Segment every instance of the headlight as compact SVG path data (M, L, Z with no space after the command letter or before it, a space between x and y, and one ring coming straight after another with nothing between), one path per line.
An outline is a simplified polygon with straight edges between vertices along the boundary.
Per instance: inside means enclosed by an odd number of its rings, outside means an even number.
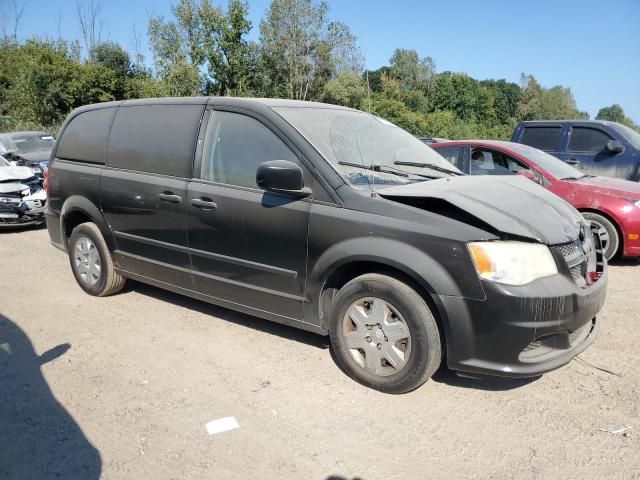
M557 266L549 248L546 245L513 241L496 241L492 242L476 242L468 244L468 248L479 276L484 279L504 284L521 286L538 279L558 274Z

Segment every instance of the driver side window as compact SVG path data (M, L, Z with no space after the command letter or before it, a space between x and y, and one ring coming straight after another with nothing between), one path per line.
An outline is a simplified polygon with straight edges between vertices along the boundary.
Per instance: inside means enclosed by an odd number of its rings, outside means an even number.
M209 181L243 187L257 188L256 181L256 173L259 165L265 161L276 160L288 160L299 164L298 158L284 142L268 128L256 119L243 114L221 111L213 111L207 130L201 170L201 178Z
M470 173L473 175L510 175L514 173L508 168L506 157L502 153L495 151L487 150L480 148L474 148L471 153L470 166Z

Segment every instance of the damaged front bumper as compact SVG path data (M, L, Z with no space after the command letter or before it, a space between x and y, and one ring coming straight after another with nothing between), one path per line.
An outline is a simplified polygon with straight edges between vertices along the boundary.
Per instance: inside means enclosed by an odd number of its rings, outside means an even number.
M46 200L46 194L43 189L38 189L34 192L23 186L21 190L13 192L6 191L0 193L0 228L7 227L25 226L42 224L44 221L44 215Z
M483 281L487 299L480 301L457 297L439 296L440 301L450 322L455 325L456 335L447 338L447 359L449 368L460 371L510 377L527 377L536 376L564 365L590 345L596 336L599 326L596 316L605 302L608 277L606 267L597 282L585 288L577 286L574 280L562 274L538 280L524 287L505 286Z
M558 274L537 280L523 286L511 286L488 281L482 281L486 297L483 301L450 296L439 296L439 301L456 335L447 336L447 359L450 369L474 373L513 377L531 377L553 370L567 363L592 343L599 328L597 315L604 304L607 292L608 272L601 245L591 226L591 232L587 231L581 241L550 247L559 269Z

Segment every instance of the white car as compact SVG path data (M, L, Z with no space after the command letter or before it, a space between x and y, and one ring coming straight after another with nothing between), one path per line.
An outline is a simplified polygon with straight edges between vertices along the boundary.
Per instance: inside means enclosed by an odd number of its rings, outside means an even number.
M12 166L0 155L0 228L33 225L44 223L44 208L46 201L46 193L38 179L31 168L20 166Z

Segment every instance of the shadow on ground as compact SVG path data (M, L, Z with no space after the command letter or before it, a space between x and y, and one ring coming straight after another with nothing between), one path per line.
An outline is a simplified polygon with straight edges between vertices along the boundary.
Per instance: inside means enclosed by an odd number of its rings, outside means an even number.
M289 340L298 341L317 348L324 349L330 349L329 338L304 331L294 327L283 325L213 305L162 289L142 283L129 280L126 289L166 302L186 308L227 321ZM540 377L525 379L515 379L485 376L476 378L469 378L461 377L444 366L433 377L434 381L452 386L491 391L505 391L521 387L535 381ZM345 371L341 369L331 349L331 357L338 368L346 375Z
M166 290L135 281L128 280L126 290L134 291L153 298L189 309L249 328L290 340L297 341L321 349L329 349L329 338L296 328L256 317L213 305L206 302L195 299Z
M101 459L99 454L70 415L55 399L40 369L42 365L61 356L70 348L70 344L60 344L37 357L27 335L8 318L0 313L0 478L4 480L99 479L101 468Z
M624 257L622 258L616 258L608 263L612 266L636 266L640 265L640 257Z
M441 383L456 387L490 391L504 391L511 390L522 387L538 380L541 376L529 378L509 378L489 376L480 376L474 377L460 376L454 371L442 366L432 378L432 380Z

